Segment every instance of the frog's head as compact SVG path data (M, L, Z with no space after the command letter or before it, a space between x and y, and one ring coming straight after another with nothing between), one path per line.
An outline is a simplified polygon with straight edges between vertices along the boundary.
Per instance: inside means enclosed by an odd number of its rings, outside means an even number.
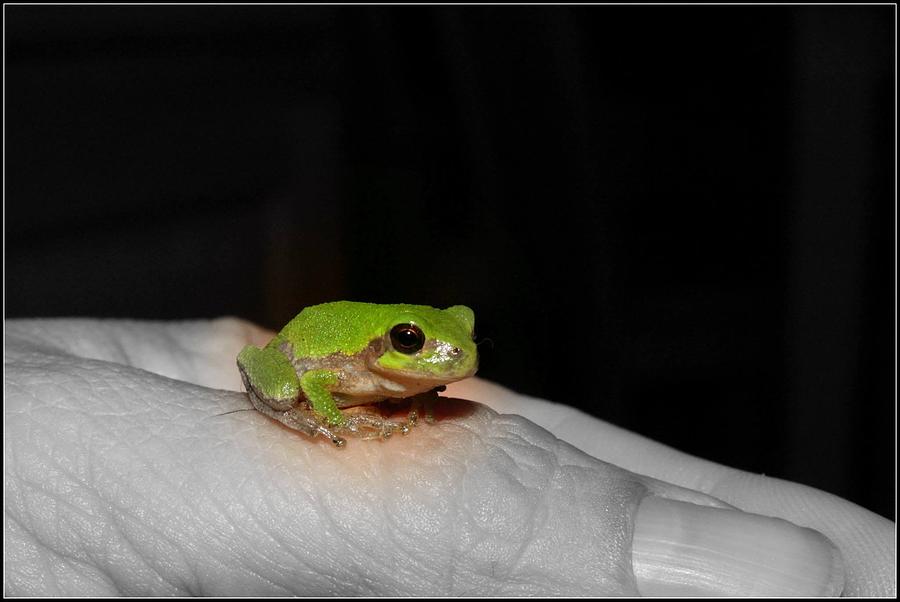
M469 307L458 305L442 310L425 306L396 306L396 311L389 316L383 337L380 342L381 353L370 358L369 368L392 380L401 381L410 389L426 390L474 375L478 366L477 348L474 339L474 313Z

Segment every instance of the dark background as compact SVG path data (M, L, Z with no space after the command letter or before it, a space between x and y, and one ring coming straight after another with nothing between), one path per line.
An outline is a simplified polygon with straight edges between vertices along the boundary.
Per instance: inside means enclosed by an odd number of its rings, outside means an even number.
M483 376L521 392L579 406L592 414L699 456L826 489L893 519L895 482L895 8L891 6L548 7L6 6L6 316L112 316L171 319L238 315L277 329L305 305L337 299L472 306L478 318Z

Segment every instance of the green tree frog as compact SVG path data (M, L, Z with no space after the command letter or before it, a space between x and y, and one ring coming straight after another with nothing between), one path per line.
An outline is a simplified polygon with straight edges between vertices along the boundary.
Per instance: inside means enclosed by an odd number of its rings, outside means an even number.
M357 434L376 431L383 438L397 431L406 433L415 421L415 403L405 423L397 423L369 413L341 412L343 408L371 404L391 398L407 398L438 389L447 384L474 375L478 365L477 347L474 341L474 312L462 304L443 309L421 305L399 304L379 304L339 301L305 308L294 318L262 349L248 345L238 355L237 364L251 402L258 411L311 436L324 435L340 448L346 442L338 433Z

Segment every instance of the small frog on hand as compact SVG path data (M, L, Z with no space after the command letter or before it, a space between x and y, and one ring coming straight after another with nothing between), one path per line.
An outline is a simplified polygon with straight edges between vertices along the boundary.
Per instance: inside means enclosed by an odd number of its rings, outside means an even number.
M402 304L379 304L339 301L304 308L262 349L248 345L238 355L237 364L252 404L258 411L310 436L324 435L340 448L345 442L340 433L385 438L396 432L406 433L416 420L418 403L414 401L406 422L396 422L369 412L341 412L345 408L370 405L384 400L411 398L476 374L478 363L477 348L474 341L474 312L462 304L441 310L429 306Z

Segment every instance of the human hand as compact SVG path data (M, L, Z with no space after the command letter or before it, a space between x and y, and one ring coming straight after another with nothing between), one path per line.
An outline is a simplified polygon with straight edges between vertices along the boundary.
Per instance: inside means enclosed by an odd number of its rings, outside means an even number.
M604 595L677 592L680 581L714 594L824 594L840 592L842 571L833 567L833 548L818 534L781 521L730 510L710 492L744 509L803 522L801 501L822 512L813 527L827 534L843 552L849 594L887 595L894 590L892 523L832 496L789 483L765 481L773 495L754 495L751 476L682 455L597 421L602 438L581 442L593 456L691 487L687 490L604 463L562 442L528 420L472 404L462 415L384 442L350 440L342 451L322 439L310 440L254 412L220 413L248 406L233 360L244 343L264 344L272 334L237 320L167 323L89 320L7 321L5 369L6 595ZM478 381L457 384L450 392L541 419L556 405L529 399ZM698 536L707 549L689 573L678 573L673 552L658 540ZM561 437L585 437L585 431L565 422L548 426ZM722 555L749 549L744 559L727 567ZM778 504L779 492L800 490ZM685 526L682 534L669 531L675 523ZM633 568L630 544L636 531Z

